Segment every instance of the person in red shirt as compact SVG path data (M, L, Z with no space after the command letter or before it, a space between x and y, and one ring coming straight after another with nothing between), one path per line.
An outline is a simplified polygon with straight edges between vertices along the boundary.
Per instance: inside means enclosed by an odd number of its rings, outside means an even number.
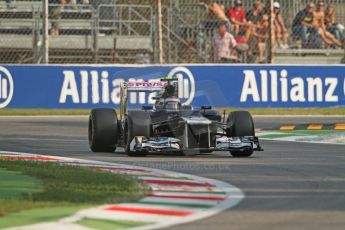
M245 10L242 6L242 1L240 0L236 0L235 3L235 5L228 10L228 16L233 26L233 31L234 35L243 35L246 31L247 22L246 19L246 14Z

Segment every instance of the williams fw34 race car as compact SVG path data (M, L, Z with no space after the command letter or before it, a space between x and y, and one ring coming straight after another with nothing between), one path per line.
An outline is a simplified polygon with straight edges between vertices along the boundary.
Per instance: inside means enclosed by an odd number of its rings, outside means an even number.
M189 105L183 105L177 96L178 90L177 79L161 79L160 81L154 82L129 82L121 84L120 99L121 97L119 117L114 109L93 109L89 118L88 136L90 149L94 152L111 152L115 151L117 147L123 147L128 156L145 156L150 153L160 153L165 154L173 152L184 155L195 155L201 153L210 153L214 151L229 151L233 157L248 157L252 155L254 151L263 151L255 134L254 123L251 115L246 111L238 111L232 112L226 117L209 106L203 106L199 109L194 109ZM127 109L127 95L131 92L158 92L158 97L152 98L156 101L154 106L144 106L139 110L131 110Z

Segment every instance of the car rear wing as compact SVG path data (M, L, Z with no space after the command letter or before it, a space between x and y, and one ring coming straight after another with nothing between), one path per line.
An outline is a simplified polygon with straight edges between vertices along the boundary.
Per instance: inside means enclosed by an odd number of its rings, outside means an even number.
M162 78L159 82L159 80L153 81L141 81L129 82L125 82L120 85L120 117L122 120L125 116L127 112L127 105L128 93L131 92L146 92L151 93L156 92L160 92L162 88L163 88L170 83L167 81L162 81Z
M160 80L140 81L131 81L125 82L120 85L120 115L121 119L124 118L127 112L127 106L128 92L160 92L162 88L166 87L166 86L171 84L171 82L178 82L178 78L161 78Z

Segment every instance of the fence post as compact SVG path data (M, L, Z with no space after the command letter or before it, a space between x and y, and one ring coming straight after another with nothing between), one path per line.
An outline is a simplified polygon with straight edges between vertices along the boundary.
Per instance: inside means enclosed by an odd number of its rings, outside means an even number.
M49 13L48 0L43 0L43 45L42 43L44 51L43 54L43 63L48 64L49 62L49 31L48 27Z
M92 32L92 38L93 42L92 46L93 50L93 61L94 63L98 63L99 61L98 50L99 52L98 45L98 40L99 38L98 33L98 26L99 24L98 17L96 16L100 15L96 13L99 12L99 8L95 9L96 8L92 8L92 18L91 22L92 26L91 30Z
M158 49L159 57L159 64L163 64L164 60L163 59L163 41L162 20L162 7L161 0L157 0L157 12L158 18L157 22L158 40L159 51Z
M39 8L38 10L33 7L32 6L33 22L33 29L32 33L33 39L33 54L34 62L37 64L39 64L40 60L40 51L41 51L39 43L41 38L40 37L40 19L41 17Z
M275 0L268 0L268 6L270 10L270 16L269 14L270 24L269 29L270 33L269 44L269 52L268 63L270 63L272 64L274 60L274 51L273 53L274 45L274 36L275 38L274 31L274 16L273 1Z

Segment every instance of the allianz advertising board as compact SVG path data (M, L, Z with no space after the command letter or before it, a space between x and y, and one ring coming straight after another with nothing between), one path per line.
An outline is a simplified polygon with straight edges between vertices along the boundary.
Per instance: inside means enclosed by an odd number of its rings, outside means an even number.
M1 65L0 70L0 108L69 108L74 109L104 107L118 108L120 101L120 84L126 81L133 82L154 82L164 77L177 77L179 90L178 95L182 102L197 107L203 105L211 105L217 107L255 108L324 107L336 107L345 106L345 66L285 66L263 65L213 65L139 66L117 65L113 66L55 65ZM128 102L129 106L136 107L146 104L153 104L155 93L149 92L130 92Z

